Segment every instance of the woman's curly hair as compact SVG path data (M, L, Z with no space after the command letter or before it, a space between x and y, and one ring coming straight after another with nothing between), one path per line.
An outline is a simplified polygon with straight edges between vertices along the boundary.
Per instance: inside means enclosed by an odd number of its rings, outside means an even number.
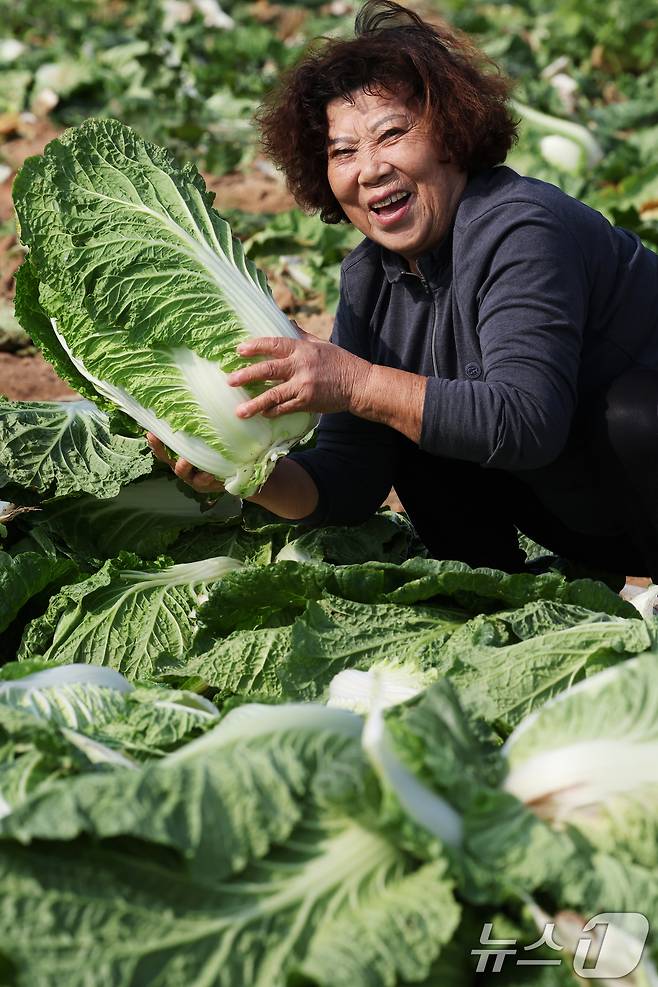
M517 125L507 105L512 84L468 38L444 26L427 23L421 17L391 0L367 0L356 17L354 39L321 38L283 78L280 85L266 98L257 116L265 151L284 173L290 190L301 207L316 213L327 223L348 221L327 180L327 104L339 96L352 103L351 91L407 93L417 100L430 133L437 134L437 146L446 150L453 162L470 175L503 162L516 137Z

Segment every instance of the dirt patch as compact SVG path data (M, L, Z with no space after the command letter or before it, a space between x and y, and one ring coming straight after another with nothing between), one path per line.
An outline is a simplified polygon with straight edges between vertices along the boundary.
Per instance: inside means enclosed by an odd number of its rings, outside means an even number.
M56 126L48 120L40 119L35 120L21 119L17 124L15 130L6 136L2 144L2 159L15 171L19 168L27 157L42 153L47 143L62 133L63 128Z
M13 174L0 184L0 223L10 225L13 217L13 204L11 192L14 174Z
M209 189L216 193L214 205L218 210L235 208L254 213L274 213L291 210L296 204L279 175L270 173L271 166L263 160L257 160L247 172L223 175L218 177L203 172L203 177Z
M29 401L70 399L78 396L69 386L58 378L53 368L39 354L28 357L21 357L6 353L0 353L0 394L13 400Z
M0 300L13 300L14 292L14 276L23 259L24 254L15 234L11 234L0 238Z

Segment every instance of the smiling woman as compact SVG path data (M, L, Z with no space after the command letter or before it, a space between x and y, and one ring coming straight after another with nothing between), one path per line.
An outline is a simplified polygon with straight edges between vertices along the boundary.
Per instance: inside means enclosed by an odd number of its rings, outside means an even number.
M330 344L300 332L300 339L253 339L238 348L255 363L230 375L234 387L266 380L278 383L237 408L238 417L273 416L302 410L322 413L315 448L282 458L254 500L277 514L309 523L357 523L375 511L393 485L431 555L515 571L524 568L517 528L562 557L614 573L647 572L658 580L658 258L633 235L551 185L520 176L502 164L515 138L516 124L507 102L512 86L471 42L442 24L431 24L391 0L367 0L357 18L354 39L321 39L282 80L258 115L265 149L284 173L297 202L329 223L350 222L365 238L343 263L340 302ZM199 489L216 489L213 479L179 460L175 472Z
M397 96L390 93L355 91L349 103L343 96L332 100L327 107L328 135L328 155L327 178L332 191L349 221L365 235L406 258L413 273L418 273L414 260L438 243L447 233L467 180L466 173L439 150L417 103L407 91Z

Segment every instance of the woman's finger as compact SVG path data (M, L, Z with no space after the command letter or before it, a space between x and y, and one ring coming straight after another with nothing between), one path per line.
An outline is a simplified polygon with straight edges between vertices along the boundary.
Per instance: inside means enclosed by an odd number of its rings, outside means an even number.
M262 413L263 417L270 418L305 410L304 404L299 399L293 398L292 399L284 401L278 404Z
M173 467L174 472L179 479L189 482L197 471L193 464L183 458L179 458Z
M294 396L292 393L286 393L286 390L280 386L270 388L251 400L238 405L236 409L236 414L242 419L250 418L258 414L266 414Z
M169 464L173 463L173 459L165 446L159 438L149 431L146 435L146 440L154 455L157 459L165 463Z
M242 386L255 382L273 380L286 380L289 375L289 366L286 360L269 360L253 364L247 367L234 371L227 376L227 382L231 386Z
M222 493L225 489L224 484L211 474L203 471L200 471L193 475L189 483L193 489L200 493Z
M289 337L255 337L238 344L236 349L239 356L249 357L257 355L269 355L275 357L287 357L293 352L294 348L298 341Z
M174 460L162 442L152 433L147 433L146 438L148 444L157 458L171 466L176 476L200 493L222 493L225 489L223 483L211 474L197 469L188 461L184 459Z

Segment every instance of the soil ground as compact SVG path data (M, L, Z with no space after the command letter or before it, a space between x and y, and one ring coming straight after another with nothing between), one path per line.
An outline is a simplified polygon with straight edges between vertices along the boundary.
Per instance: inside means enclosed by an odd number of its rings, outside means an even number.
M65 383L58 378L53 369L40 355L22 357L7 353L0 353L0 394L15 400L27 401L38 400L59 400L75 397L75 392Z

